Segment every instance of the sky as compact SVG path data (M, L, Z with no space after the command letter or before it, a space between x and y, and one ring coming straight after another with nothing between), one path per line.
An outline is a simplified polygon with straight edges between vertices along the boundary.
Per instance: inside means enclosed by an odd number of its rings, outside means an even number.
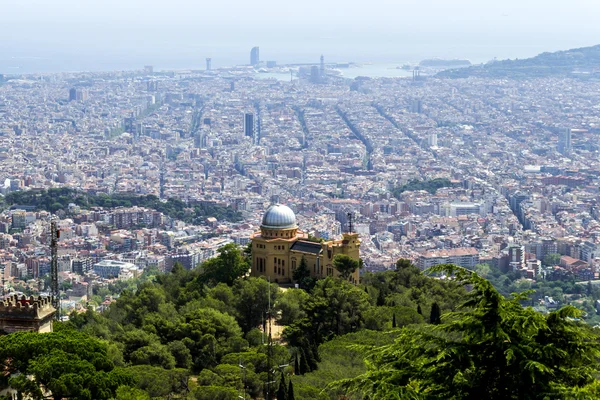
M370 0L366 1L308 0L293 2L277 0L229 1L184 0L0 0L0 72L42 72L45 68L49 72L79 70L128 69L145 64L168 68L202 67L205 57L213 57L213 66L248 63L250 47L260 46L262 60L276 60L280 63L313 62L323 53L328 61L383 62L405 62L434 57L470 59L475 62L484 62L492 58L524 58L543 52L600 44L600 25L595 21L600 14L600 2L592 0L453 0Z

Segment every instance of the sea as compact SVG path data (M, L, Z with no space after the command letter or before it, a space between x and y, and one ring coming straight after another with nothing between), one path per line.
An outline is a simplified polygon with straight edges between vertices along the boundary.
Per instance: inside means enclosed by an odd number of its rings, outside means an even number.
M249 62L250 48L247 43L196 45L184 43L171 46L148 43L135 47L120 46L72 47L57 44L43 46L27 43L20 44L0 37L0 74L11 75L41 74L88 71L92 72L109 71L140 70L145 65L152 65L155 71L168 70L205 70L205 57L211 57L213 69L244 64ZM284 45L280 43L267 43L260 47L261 61L274 60L279 65L318 63L320 55L324 55L326 64L350 63L352 67L338 69L341 76L352 79L358 76L377 77L411 77L413 72L398 68L405 64L415 65L424 59L433 58L456 59L469 59L473 64L483 63L495 58L499 59L532 57L544 51L555 51L559 45L549 46L542 43L536 45L490 44L483 46L474 44L448 45L410 46L407 42L394 45L382 43L373 44L365 40L364 43L305 43L300 41ZM289 80L289 74L268 74L259 74L261 78L272 77L283 80Z

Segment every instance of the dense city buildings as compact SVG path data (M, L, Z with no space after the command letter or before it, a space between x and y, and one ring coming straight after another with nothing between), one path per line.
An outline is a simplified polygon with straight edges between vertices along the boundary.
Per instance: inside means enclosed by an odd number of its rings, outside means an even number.
M33 192L54 188L73 188L95 196L132 195L181 201L181 212L170 214L132 204L96 207L63 199L47 205L60 219L59 261L60 281L73 284L72 301L82 301L89 287L136 275L151 267L168 272L177 261L189 269L214 255L226 243L245 245L257 239L266 210L273 204L286 204L294 213L298 231L335 246L343 239L351 217L365 271L389 270L399 258L408 258L423 268L438 262L451 262L470 268L482 263L534 279L598 279L600 264L600 163L597 158L600 121L596 111L600 84L571 77L545 77L516 80L493 78L440 79L422 72L417 79L359 77L350 81L324 62L317 65L276 67L284 77L280 81L246 66L205 71L149 71L8 76L0 87L0 193ZM25 204L9 204L0 215L0 269L3 292L38 288L40 279L49 272L48 213ZM291 243L281 254L281 273L272 279L289 280L293 251ZM319 273L326 275L328 246L305 245L306 258L322 251ZM225 212L193 219L190 212L217 207L239 213L239 218L229 218ZM265 271L274 271L273 256L269 256Z

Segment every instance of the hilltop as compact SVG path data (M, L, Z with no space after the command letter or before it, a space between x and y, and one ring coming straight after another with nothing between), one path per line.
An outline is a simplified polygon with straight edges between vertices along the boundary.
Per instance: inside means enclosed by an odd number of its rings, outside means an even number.
M600 66L600 45L573 49L555 52L545 52L531 58L510 60L492 61L486 64L473 66L467 68L455 69L443 71L437 74L438 77L459 78L463 78L472 76L481 77L511 77L515 78L551 76L560 75L570 75L586 77L597 74Z

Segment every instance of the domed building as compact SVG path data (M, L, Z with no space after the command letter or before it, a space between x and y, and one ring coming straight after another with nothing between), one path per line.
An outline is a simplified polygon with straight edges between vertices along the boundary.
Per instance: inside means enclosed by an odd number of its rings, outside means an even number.
M333 258L339 254L345 254L357 260L359 259L360 240L357 233L344 233L341 240L326 241L319 243L308 240L308 235L301 231L298 227L295 214L289 207L279 204L274 204L267 209L263 217L260 230L252 235L252 262L251 275L270 277L272 282L281 283L293 283L293 271L300 265L300 261L304 257L312 276L319 278L323 278L327 276L338 276L338 272L332 265ZM357 269L349 279L357 284L359 280L359 273Z

